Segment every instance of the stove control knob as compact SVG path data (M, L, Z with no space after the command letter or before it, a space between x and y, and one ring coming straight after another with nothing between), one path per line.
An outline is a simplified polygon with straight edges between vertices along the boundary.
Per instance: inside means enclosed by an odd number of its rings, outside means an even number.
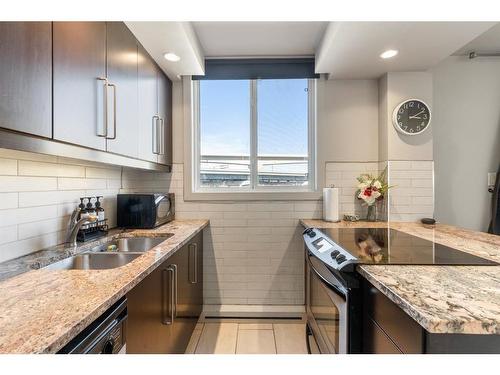
M330 254L332 259L336 259L336 257L341 253L337 250L335 250L330 253L332 254Z
M311 239L312 238L316 236L316 234L312 228L309 228L305 229L303 233L304 235L308 235Z
M346 260L346 256L342 254L338 255L336 259L337 263L339 263L339 264L345 261Z

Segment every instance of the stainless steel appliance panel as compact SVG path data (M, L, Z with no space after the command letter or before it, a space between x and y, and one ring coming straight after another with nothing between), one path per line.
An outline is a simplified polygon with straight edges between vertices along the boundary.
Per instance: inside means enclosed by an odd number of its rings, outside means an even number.
M321 353L326 354L344 354L348 352L348 334L347 332L349 323L347 293L340 284L332 280L332 275L325 272L330 272L326 268L320 261L309 255L306 250L306 308L308 324L315 338Z

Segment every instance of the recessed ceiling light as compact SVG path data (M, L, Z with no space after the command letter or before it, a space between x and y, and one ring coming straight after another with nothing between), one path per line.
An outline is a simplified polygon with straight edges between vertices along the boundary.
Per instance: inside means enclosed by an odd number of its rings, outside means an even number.
M174 53L170 52L168 52L164 54L164 58L169 61L176 62L180 60L180 57Z
M388 59L393 57L397 55L398 54L398 50L394 50L390 49L385 51L381 54L380 53L380 57L384 59Z

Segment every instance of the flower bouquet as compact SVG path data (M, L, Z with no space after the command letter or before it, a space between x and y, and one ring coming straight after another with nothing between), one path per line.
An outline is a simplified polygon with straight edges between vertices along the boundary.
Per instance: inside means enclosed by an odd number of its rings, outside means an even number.
M386 169L377 177L370 174L362 174L357 178L358 184L356 193L356 197L362 201L368 207L368 211L366 221L376 221L376 202L384 199L384 196L390 187L386 182Z

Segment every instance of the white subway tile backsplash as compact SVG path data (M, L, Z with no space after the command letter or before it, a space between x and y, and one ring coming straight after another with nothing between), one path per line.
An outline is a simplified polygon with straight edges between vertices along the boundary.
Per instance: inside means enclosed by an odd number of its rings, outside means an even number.
M61 242L61 232L55 233L46 234L38 237L33 237L26 239L0 245L0 262L19 257L31 253L37 249L41 249L56 245Z
M0 193L0 210L5 209L13 208L17 208L18 206L18 201L19 193L15 192L16 193Z
M57 191L35 192L19 192L19 207L34 207L39 206L52 205L62 203L79 203L79 197L85 196L85 190L78 191Z
M49 177L36 177L14 176L0 176L0 192L12 192L35 191L42 191L57 190L57 178Z
M120 180L121 178L121 169L119 168L102 168L90 167L86 167L85 170L85 177L88 178L112 179L116 179Z
M22 224L18 225L18 235L20 241L27 238L35 237L55 232L65 231L66 225L69 219L68 217L62 217L60 218L51 219Z
M30 161L19 160L19 175L28 176L36 176L59 177L85 177L85 169L81 166L61 164Z
M17 226L13 225L11 226L0 227L0 245L16 241L18 239L18 235Z
M8 159L0 158L0 175L17 175L18 167L18 161L13 159Z
M388 161L388 179L389 185L393 186L389 192L389 219L393 221L416 221L424 217L432 217L434 209L433 202L434 193L433 184L433 161Z
M0 227L37 221L49 218L57 217L57 206L44 206L42 207L34 207L13 209L9 209L0 211Z
M116 195L121 187L121 168L111 167L96 163L9 150L0 149L0 227L2 242L0 258L2 261L33 252L45 247L54 245L64 240L65 227L69 216L79 202L79 197L100 195L104 196L103 206L109 219L108 224L112 227L116 225Z
M58 178L57 180L58 190L79 190L86 189L84 190L91 189L100 189L104 190L107 189L106 179L100 179L78 178Z
M6 158L20 160L30 160L42 162L53 162L53 163L57 162L57 157L55 156L41 154L37 154L28 152L11 150L7 149L0 148L0 158Z

